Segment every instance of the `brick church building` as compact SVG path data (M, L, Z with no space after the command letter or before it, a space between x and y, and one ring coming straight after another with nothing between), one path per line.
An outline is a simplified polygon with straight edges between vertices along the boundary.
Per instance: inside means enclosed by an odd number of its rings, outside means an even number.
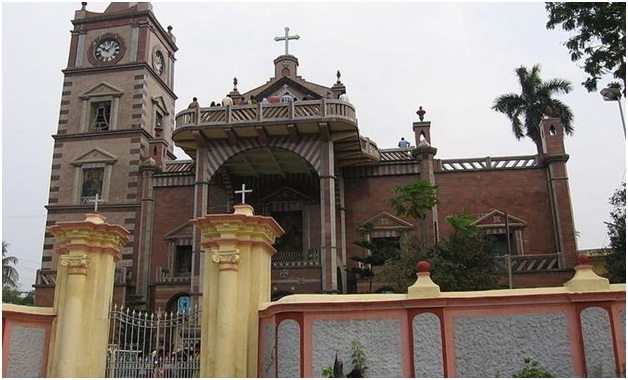
M535 155L454 159L437 158L437 142L431 139L430 124L419 110L419 120L406 127L414 133L410 148L384 149L360 134L355 106L341 96L346 91L339 72L331 86L312 83L298 75L299 60L288 52L289 30L275 39L285 43L285 53L274 60L274 73L268 82L241 92L235 79L230 100L215 106L200 105L176 113L174 88L176 41L171 28L162 28L148 3L111 3L103 13L77 10L74 17L58 122L54 143L47 226L60 222L80 220L96 206L109 222L122 225L131 232L131 239L117 264L114 298L117 303L145 302L148 308L176 310L179 300L199 296L201 263L205 253L199 248L200 237L190 220L208 213L230 213L243 198L258 214L273 216L287 233L274 244L277 251L273 258L272 290L275 294L298 293L345 293L359 291L359 284L344 269L357 264L347 258L368 253L351 242L358 240L393 241L416 228L416 221L397 216L389 204L393 187L424 179L438 185L439 204L427 214L428 237L434 241L451 232L445 218L464 210L477 217L475 224L495 236L495 254L511 254L513 287L556 286L571 277L577 253L562 130L559 119L547 118L541 122L542 141ZM49 305L53 303L58 256L53 236L46 232L41 266L35 284L37 305ZM175 160L174 144L184 150L192 160ZM280 101L287 93L293 101Z

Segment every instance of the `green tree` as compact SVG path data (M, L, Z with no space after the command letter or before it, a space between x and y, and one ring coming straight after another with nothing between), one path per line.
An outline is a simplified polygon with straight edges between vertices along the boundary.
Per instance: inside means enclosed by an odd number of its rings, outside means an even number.
M569 81L562 79L551 79L547 81L543 81L540 76L541 65L537 64L530 69L522 66L515 70L521 89L521 94L510 93L499 96L494 101L492 109L506 115L511 121L513 133L518 140L526 136L530 138L540 147L541 142L539 125L545 113L551 110L551 114L560 118L566 133L570 135L574 132L572 124L573 116L571 109L553 96L559 94L568 94L573 88Z
M34 305L34 290L27 292L23 292L18 289L12 288L6 287L8 286L3 286L2 295L2 302L5 303L15 304L22 305Z
M546 7L549 19L546 26L549 30L559 26L570 33L570 39L564 44L569 50L573 63L584 59L584 70L589 76L582 84L589 92L596 91L598 82L604 74L612 74L615 79L622 81L625 94L625 62L626 50L625 41L626 19L626 2L547 2Z
M369 241L356 241L353 243L370 251L368 255L362 257L356 256L351 256L349 259L353 261L362 263L364 265L360 267L352 267L347 269L347 272L355 274L360 280L365 280L369 282L369 293L372 292L372 284L375 273L372 267L375 267L383 265L387 259L395 255L398 255L398 250L388 246L381 247Z
M3 287L14 288L18 287L19 274L15 266L18 262L18 258L13 256L7 256L8 250L8 243L4 241L3 240L2 244L3 271L2 272L2 283Z
M426 216L425 213L430 210L434 206L438 204L437 191L438 187L424 180L413 182L406 185L398 186L393 186L393 192L397 195L388 201L398 215L409 217L419 221L421 228L420 230L423 237L427 235L427 227L424 221Z
M611 215L612 222L607 223L612 253L606 258L608 280L613 283L626 283L626 192L625 181L609 200L613 208Z
M401 241L401 251L399 257L388 259L375 276L375 280L390 284L396 292L405 293L408 287L416 281L416 265L418 261L424 260L430 263L432 280L439 285L442 291L456 291L481 290L497 288L499 276L499 266L492 253L492 240L483 231L471 224L475 219L471 216L464 214L450 216L445 218L454 230L448 237L440 241L437 247L428 247L417 234L405 234Z

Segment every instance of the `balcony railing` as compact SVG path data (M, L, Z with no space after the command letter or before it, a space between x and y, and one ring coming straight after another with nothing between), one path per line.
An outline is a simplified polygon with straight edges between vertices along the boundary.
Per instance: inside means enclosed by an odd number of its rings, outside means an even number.
M316 249L309 249L305 258L302 252L287 251L285 252L277 252L272 258L272 267L301 267L320 266L320 251Z
M539 166L536 156L513 156L511 157L489 157L481 158L459 159L451 159L437 160L438 163L436 169L444 172L463 171L493 170L506 169L525 169Z
M189 283L191 275L190 272L179 273L175 273L171 274L168 268L157 267L156 274L156 283Z
M513 273L540 272L564 269L561 266L561 258L559 254L545 254L543 255L510 255L510 265ZM496 257L500 266L505 272L508 268L508 255Z
M176 114L176 129L188 126L222 126L230 124L255 123L266 121L294 121L327 118L345 119L354 123L357 123L355 108L349 103L330 99L289 102L247 105L212 107L206 107L184 110Z

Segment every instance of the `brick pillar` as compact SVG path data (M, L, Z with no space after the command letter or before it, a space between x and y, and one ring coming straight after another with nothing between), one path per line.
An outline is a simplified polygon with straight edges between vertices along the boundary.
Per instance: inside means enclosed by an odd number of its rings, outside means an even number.
M556 251L562 255L562 268L573 268L577 263L577 246L569 186L569 181L566 164L570 156L565 153L564 140L564 129L559 118L542 119L540 126L541 134L540 154L541 162L546 166L551 205L552 209L556 246Z
M109 332L109 311L113 295L114 278L116 262L120 259L122 249L128 242L129 231L120 226L104 223L105 219L100 213L90 213L82 222L61 222L47 229L58 242L60 257L57 272L57 282L53 308L57 314L52 334L48 373L49 377L105 377L106 354Z
M420 169L419 180L426 181L433 185L435 184L434 169L434 157L437 151L438 150L430 145L426 139L419 142L417 148L413 151L413 155L419 164ZM426 217L419 221L420 225L420 232L425 242L431 245L435 244L438 239L438 209L436 204L430 211L426 212L425 216Z
M160 170L156 161L152 158L148 158L139 168L141 180L140 185L140 199L141 203L138 227L135 236L138 251L135 276L136 284L136 296L141 297L142 300L148 303L150 299L148 292L150 281L152 254L153 220L154 212L154 191L152 179L153 174Z
M262 304L270 301L271 283L271 258L275 251L272 245L284 232L273 218L253 215L253 207L245 204L235 205L235 213L228 214L207 215L201 218L196 218L192 221L198 228L202 237L202 246L205 251L204 259L201 342L201 364L200 377L257 377L258 343L258 311Z
M336 207L335 184L336 180L335 171L333 145L332 141L321 142L321 160L320 193L321 227L321 251L322 277L322 291L325 293L336 293L338 290L336 271L337 264L337 239L336 216Z

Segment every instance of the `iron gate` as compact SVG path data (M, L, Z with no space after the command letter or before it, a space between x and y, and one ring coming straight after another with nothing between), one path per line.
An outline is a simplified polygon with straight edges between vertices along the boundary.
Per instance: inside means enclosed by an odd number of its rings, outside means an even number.
M107 353L106 378L147 378L151 377L172 378L190 378L199 376L200 362L200 309L196 306L185 312L161 312L151 313L120 308L116 304L110 312L110 336Z

